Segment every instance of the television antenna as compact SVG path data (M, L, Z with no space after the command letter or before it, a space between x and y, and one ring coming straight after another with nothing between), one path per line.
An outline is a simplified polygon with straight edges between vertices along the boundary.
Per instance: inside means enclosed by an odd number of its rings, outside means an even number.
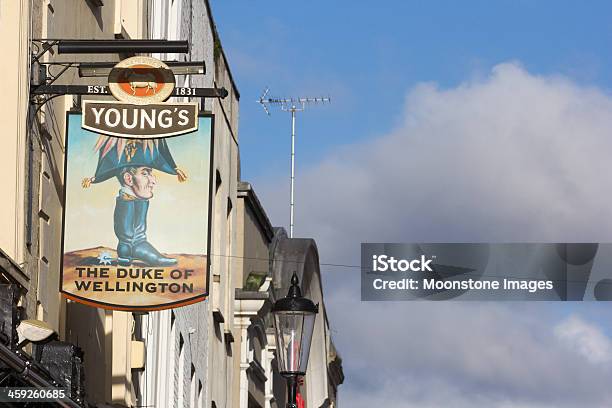
M318 97L314 98L308 97L284 98L276 98L268 97L269 89L267 86L262 95L257 102L261 105L268 116L270 116L269 106L280 106L281 110L287 112L291 112L291 167L290 190L290 238L293 238L294 224L294 199L295 171L295 132L296 112L300 112L304 111L307 105L330 103L331 97Z

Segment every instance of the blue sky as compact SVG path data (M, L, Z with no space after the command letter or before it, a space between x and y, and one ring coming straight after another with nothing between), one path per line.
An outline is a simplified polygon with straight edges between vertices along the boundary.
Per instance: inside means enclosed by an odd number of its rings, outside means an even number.
M241 94L240 138L243 177L253 182L269 173L288 169L289 115L275 110L269 119L255 101L267 85L274 96L331 96L333 103L328 106L311 108L298 118L298 167L318 159L331 147L364 139L393 126L403 105L406 90L418 83L432 81L443 87L452 86L469 77L483 75L499 62L518 61L532 74L563 74L583 84L593 84L608 90L612 85L612 61L609 49L612 38L612 27L608 20L611 10L609 2L591 1L587 4L565 1L386 1L377 3L360 1L259 2L249 1L214 1L212 5L218 30Z
M218 29L241 95L239 132L243 179L252 182L274 224L287 226L290 117L276 109L269 118L255 102L267 85L273 96L332 96L332 104L310 108L298 117L296 235L316 238L323 263L359 264L359 242L612 242L612 160L612 79L610 2L514 1L255 2L251 1L214 1L212 6ZM341 406L430 407L565 407L612 406L609 384L612 379L612 309L605 303L553 303L359 302L359 270L322 267L326 305L347 378L340 391Z

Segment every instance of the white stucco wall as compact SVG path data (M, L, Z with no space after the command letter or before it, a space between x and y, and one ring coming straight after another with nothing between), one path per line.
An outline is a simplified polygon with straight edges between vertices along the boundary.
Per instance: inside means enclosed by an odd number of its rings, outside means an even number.
M215 114L214 131L214 169L213 185L220 183L218 189L213 189L212 212L210 295L206 301L164 312L154 312L143 318L142 328L144 333L151 333L144 340L147 344L147 367L140 376L143 383L159 385L157 393L143 394L143 405L169 406L211 406L213 401L217 407L231 407L232 359L233 344L226 342L226 333L233 333L233 294L234 286L230 272L236 251L235 239L237 174L238 170L237 119L238 104L236 96L231 89L232 85L223 68L215 69L213 29L210 24L208 4L203 0L152 0L152 13L151 38L189 40L191 48L190 55L154 55L162 60L178 60L205 61L206 74L177 78L177 86L207 87L224 86L230 91L231 96L224 102L207 99L202 109ZM216 323L212 316L214 310L225 318L225 323ZM181 337L183 341L183 357L180 350ZM233 209L228 212L230 202Z

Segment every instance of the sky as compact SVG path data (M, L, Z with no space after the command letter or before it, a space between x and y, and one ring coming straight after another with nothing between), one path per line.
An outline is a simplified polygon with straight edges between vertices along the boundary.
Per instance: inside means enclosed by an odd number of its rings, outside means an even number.
M239 134L243 180L252 182L274 225L288 226L290 115L273 107L269 117L256 102L267 85L272 96L332 96L330 105L311 106L297 118L296 236L316 238L322 263L358 265L360 242L612 242L612 210L610 206L612 163L612 62L609 51L612 27L607 20L612 5L603 2L525 1L387 1L376 4L363 2L294 2L212 1L212 8L225 51L241 95ZM322 266L324 292L334 340L342 356L346 380L340 388L339 406L364 407L381 404L387 407L603 407L612 405L612 328L612 310L606 303L552 302L359 302L359 269Z

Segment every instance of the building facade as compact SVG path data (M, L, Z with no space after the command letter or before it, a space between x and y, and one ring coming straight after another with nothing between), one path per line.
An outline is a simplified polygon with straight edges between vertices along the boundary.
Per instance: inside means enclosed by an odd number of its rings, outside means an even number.
M0 123L5 142L0 162L5 198L0 205L0 300L0 373L7 374L4 385L65 386L73 390L71 406L120 407L284 407L285 385L276 368L274 338L269 311L275 299L286 292L290 275L297 269L306 294L321 305L307 374L300 391L307 407L326 407L335 405L337 388L343 379L341 361L333 347L323 301L317 250L313 240L288 239L283 230L273 228L251 185L241 181L238 129L240 95L233 78L207 0L0 0L0 31L6 40L5 63L0 65L2 104ZM117 62L130 55L108 54L61 55L45 46L45 39L178 39L190 41L190 53L151 55L165 61L204 61L206 74L177 76L177 86L227 89L228 97L198 99L200 110L214 114L214 157L210 265L210 295L205 301L170 310L135 313L100 309L72 302L60 296L60 263L61 257L66 111L79 109L82 99L109 99L110 96L30 95L31 88L44 82L65 85L106 85L106 77L80 78L75 67L77 62ZM25 318L44 322L55 334L50 342L19 347L15 327ZM26 363L31 365L31 371L21 370Z
M17 289L18 320L35 319L46 323L56 334L53 342L39 347L27 347L19 351L13 341L3 343L12 350L5 350L3 368L15 384L40 386L42 381L55 386L72 386L72 401L82 405L88 401L95 405L118 402L134 406L131 391L132 386L126 373L130 373L131 329L131 315L124 313L91 308L66 301L59 293L63 196L63 172L66 111L80 106L80 98L73 95L31 95L30 90L35 86L54 79L56 84L77 84L86 82L69 65L75 61L74 56L59 56L53 49L49 50L42 39L71 38L105 39L124 38L146 38L148 30L148 3L143 1L111 0L100 1L60 0L33 1L19 0L0 3L0 31L10 39L10 46L6 50L1 92L6 96L0 114L1 127L7 141L7 149L2 152L3 186L8 198L0 206L0 222L5 233L0 244L3 253L2 280ZM119 55L87 55L79 56L79 62L119 60ZM31 370L40 371L35 378L27 371L19 371L19 359L29 364L36 361ZM103 78L87 78L87 84L105 84ZM50 353L52 348L63 351L65 357L59 358L56 352ZM97 379L86 383L85 378ZM61 64L51 66L52 61Z
M279 372L276 357L276 345L271 308L277 299L286 296L293 273L297 274L305 297L309 298L319 305L319 313L316 319L307 372L300 385L299 393L305 407L337 407L337 390L344 380L341 360L332 339L324 301L317 246L313 239L289 238L284 228L273 228L251 185L245 181L238 184L238 231L241 256L234 269L236 286L235 293L234 324L238 333L236 345L240 352L240 359L234 362L237 375L233 384L234 392L233 406L244 408L283 408L286 400L286 384Z
M232 382L234 349L233 322L229 317L233 312L232 276L230 272L238 254L236 240L236 199L239 174L238 133L238 104L240 95L235 85L216 30L208 2L201 0L153 0L150 18L151 38L188 39L191 52L187 55L153 55L162 60L204 61L207 70L205 75L177 77L177 86L194 87L224 87L230 93L226 98L201 100L201 109L215 114L214 131L215 136L212 213L212 225L213 237L211 249L210 295L206 301L171 310L148 313L137 318L138 338L144 342L147 352L146 366L134 376L139 386L136 392L140 404L147 406L188 407L231 407L229 388L225 385Z

